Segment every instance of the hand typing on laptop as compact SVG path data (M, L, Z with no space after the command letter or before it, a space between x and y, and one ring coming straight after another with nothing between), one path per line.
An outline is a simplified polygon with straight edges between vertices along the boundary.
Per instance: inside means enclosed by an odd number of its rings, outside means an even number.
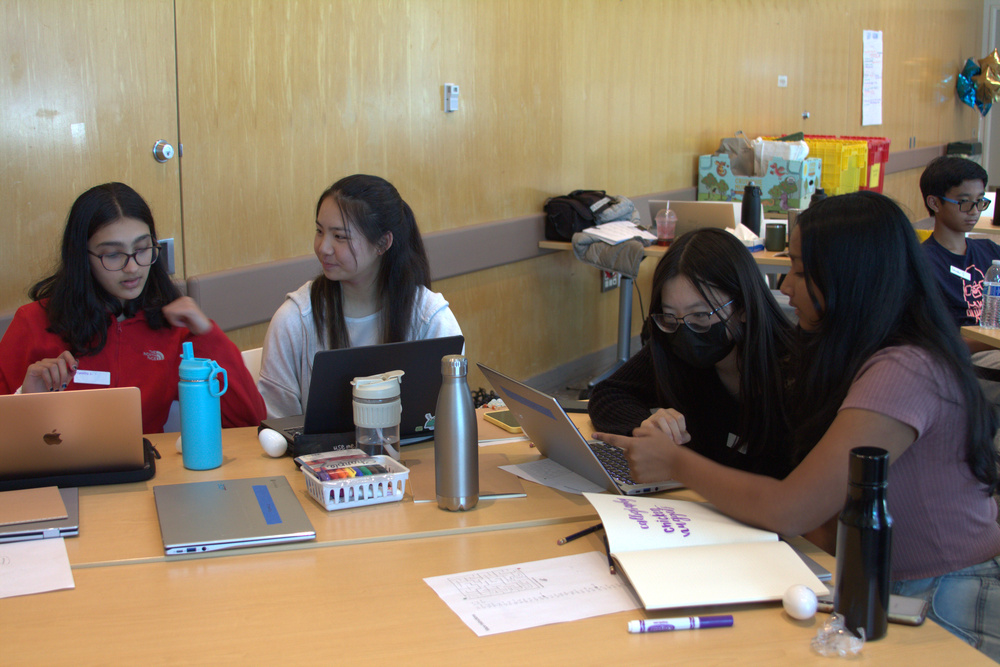
M685 427L684 415L673 409L660 409L633 431L633 437L604 433L594 433L592 437L622 449L630 468L632 480L639 484L673 477L674 457L678 445L689 442L691 438Z

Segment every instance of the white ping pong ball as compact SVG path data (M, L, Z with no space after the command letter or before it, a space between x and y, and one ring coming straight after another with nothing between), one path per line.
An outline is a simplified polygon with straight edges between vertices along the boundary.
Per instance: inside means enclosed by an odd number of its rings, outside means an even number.
M257 436L264 451L270 456L275 458L283 456L287 449L287 441L284 436L272 429L262 429Z
M815 593L808 587L801 584L790 586L785 592L782 600L784 609L792 618L800 620L807 620L815 616L817 609L817 598Z

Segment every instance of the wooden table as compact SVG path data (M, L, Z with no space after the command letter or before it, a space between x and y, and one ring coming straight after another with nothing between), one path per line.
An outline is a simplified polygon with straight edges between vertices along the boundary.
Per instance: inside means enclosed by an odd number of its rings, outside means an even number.
M962 326L960 332L963 337L968 339L995 347L1000 349L1000 329L991 329L978 326Z
M525 482L526 498L482 501L476 509L462 513L445 512L432 503L414 504L409 496L399 503L327 512L306 495L303 479L288 458L272 459L262 454L252 429L224 430L224 465L213 471L187 471L172 446L177 434L151 436L163 454L154 479L145 483L80 489L81 535L66 541L74 569L75 589L0 600L0 664L194 664L331 662L349 652L353 661L422 665L597 664L722 664L831 665L830 659L811 653L810 642L826 615L798 622L784 614L779 603L673 610L652 615L640 610L479 638L425 585L423 578L603 549L597 534L558 547L555 540L594 523L597 515L586 499ZM317 530L317 541L168 559L163 556L151 488L159 484L284 473ZM891 625L888 637L865 647L862 659L879 664L987 664L991 662L932 622L918 628ZM644 635L628 635L625 624L631 619L732 612L734 628ZM524 442L485 447L482 452L505 452L513 463L535 459L538 454ZM412 465L426 465L434 450L427 443L403 448L403 459ZM794 544L832 572L834 559L798 537ZM691 491L670 492L671 497L698 499ZM573 415L585 429L586 416Z
M305 550L365 542L407 539L475 531L507 529L596 518L596 514L586 499L525 482L526 498L482 500L472 512L451 513L439 509L434 502L414 504L408 489L404 501L328 512L307 494L304 478L289 457L272 459L261 450L254 428L224 429L222 467L210 471L186 470L174 446L177 434L147 436L161 453L155 477L147 482L80 488L80 536L66 541L71 564L76 568L115 564L177 560L178 556L165 557L152 489L157 485L284 474L298 497L317 533L317 540L273 547L263 547L241 551ZM482 451L505 453L511 463L521 463L540 458L536 450L523 441L483 447ZM428 466L433 476L433 444L429 442L403 447L402 462L409 467ZM225 552L204 555L217 557Z
M555 539L589 525L583 522L385 542L345 545L330 549L293 550L205 559L97 567L75 570L76 589L0 601L0 641L3 664L294 664L346 663L342 656L350 653L350 664L455 665L642 665L674 664L825 665L838 664L811 652L810 642L827 616L797 622L786 615L778 603L676 610L654 615L638 610L479 638L424 583L423 578L602 549L596 534L559 547ZM937 664L986 665L994 663L929 621L919 628L891 625L887 637L866 646L862 654L865 664ZM732 612L733 628L630 636L625 630L629 619ZM831 568L832 558L813 551L812 556Z

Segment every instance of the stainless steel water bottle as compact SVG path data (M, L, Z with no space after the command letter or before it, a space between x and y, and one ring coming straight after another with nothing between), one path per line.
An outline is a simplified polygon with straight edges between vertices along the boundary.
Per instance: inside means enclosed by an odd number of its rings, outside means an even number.
M849 483L846 503L838 521L836 556L835 611L844 616L846 627L860 637L859 628L864 630L866 640L880 639L887 633L892 520L887 508L886 496L889 459L887 450L874 447L858 447L851 451L849 462Z
M440 508L451 511L472 509L477 505L479 492L478 463L478 432L473 403L467 380L467 359L461 355L448 355L442 358L442 382L436 407L435 424L435 464L437 501Z

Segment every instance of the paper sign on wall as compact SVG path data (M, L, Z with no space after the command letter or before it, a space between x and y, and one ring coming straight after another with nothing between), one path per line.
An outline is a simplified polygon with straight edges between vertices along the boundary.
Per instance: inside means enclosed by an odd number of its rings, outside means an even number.
M863 35L863 71L862 94L862 126L882 125L883 58L883 44L882 31L864 30Z

